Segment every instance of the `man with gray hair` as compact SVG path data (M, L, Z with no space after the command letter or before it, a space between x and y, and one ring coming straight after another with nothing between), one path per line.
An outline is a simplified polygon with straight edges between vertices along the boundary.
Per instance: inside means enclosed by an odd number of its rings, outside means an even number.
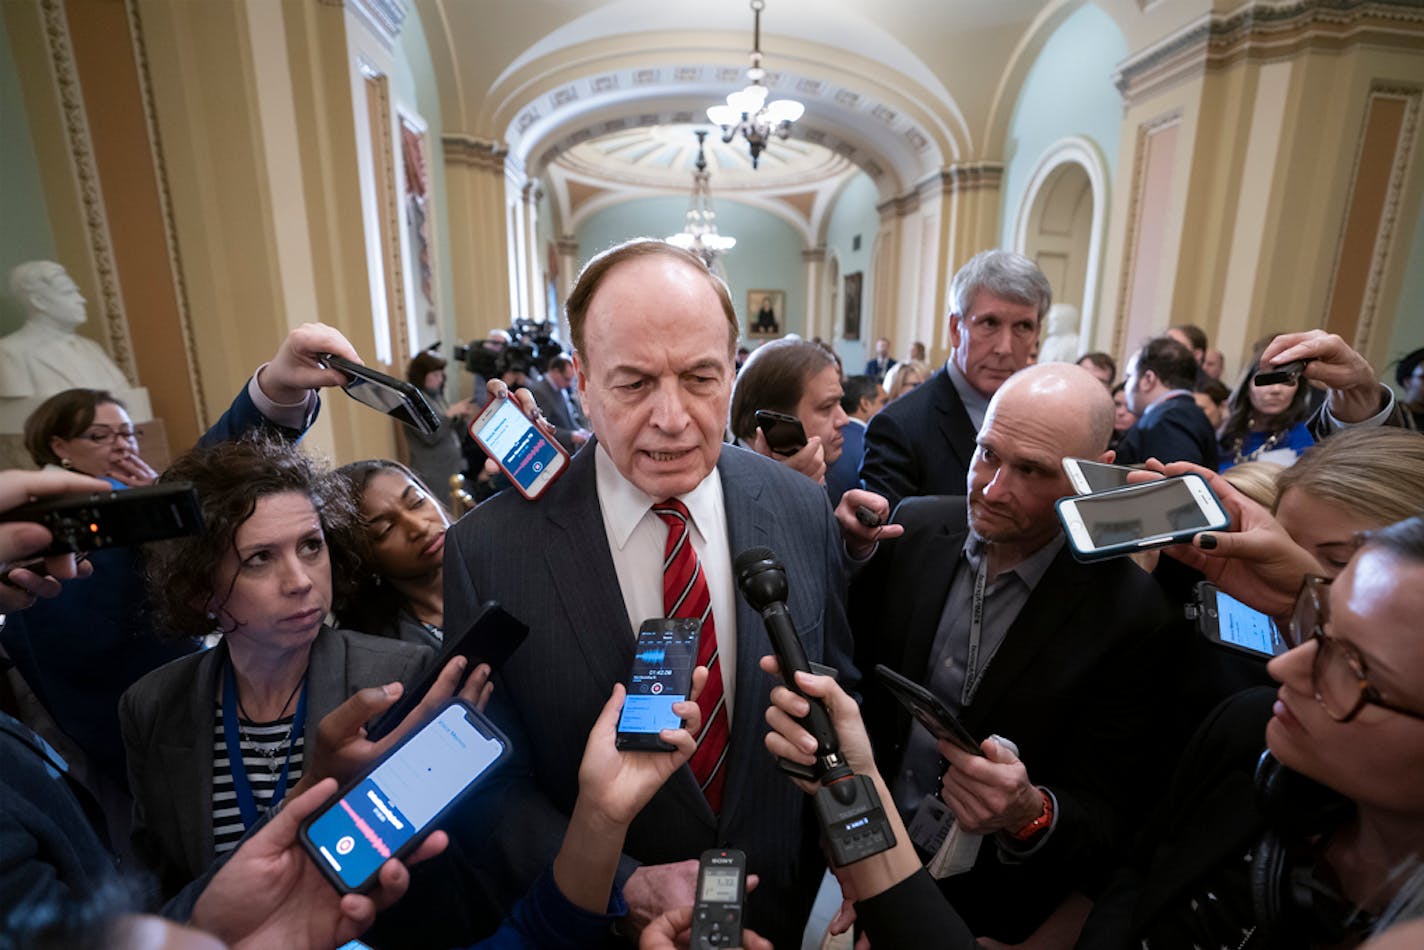
M893 508L904 497L935 494L962 495L977 436L991 398L1008 377L1029 364L1043 318L1052 300L1048 279L1030 259L1011 251L991 250L977 254L955 274L950 290L950 336L953 349L944 367L925 384L890 404L872 420L867 430L861 476L867 490L883 495Z

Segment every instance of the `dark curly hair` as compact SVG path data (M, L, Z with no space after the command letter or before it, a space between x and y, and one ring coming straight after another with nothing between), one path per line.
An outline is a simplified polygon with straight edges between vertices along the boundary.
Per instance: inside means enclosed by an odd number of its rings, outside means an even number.
M219 569L226 555L235 550L236 532L252 516L259 498L290 492L305 494L316 508L327 544L331 566L334 600L343 596L351 585L358 565L356 517L347 483L289 442L269 434L253 433L238 441L196 448L177 459L162 475L160 482L189 481L197 488L204 525L199 534L149 546L147 564L149 588L163 632L174 637L206 635L215 626L208 614L209 601L225 602L230 591L215 590Z
M414 471L402 463L387 459L368 459L341 466L335 474L346 482L352 507L357 516L353 549L357 556L351 584L335 602L335 610L339 624L343 627L378 636L396 636L398 632L399 612L407 604L404 598L391 584L383 583L360 512L362 500L369 480L378 473L391 472L402 475L423 491L437 507L445 513L447 522L453 520L439 498Z

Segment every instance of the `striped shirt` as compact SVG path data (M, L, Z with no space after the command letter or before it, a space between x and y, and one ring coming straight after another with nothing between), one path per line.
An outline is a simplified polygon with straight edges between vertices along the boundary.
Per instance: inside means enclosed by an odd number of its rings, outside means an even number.
M242 749L242 758L259 816L266 812L286 758L287 742L295 716L289 716L269 723L257 724L240 718L239 742ZM212 804L215 853L221 855L235 848L246 832L236 798L224 730L222 703L216 703L213 738L213 799ZM293 745L287 783L288 791L299 782L303 771L304 740L299 737ZM268 759L267 752L274 754Z

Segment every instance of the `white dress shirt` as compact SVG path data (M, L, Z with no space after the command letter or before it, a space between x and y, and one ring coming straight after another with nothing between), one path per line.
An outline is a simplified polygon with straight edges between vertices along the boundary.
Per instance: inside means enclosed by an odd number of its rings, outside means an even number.
M623 477L601 443L595 447L596 485L606 535L628 616L630 634L635 638L643 620L665 616L663 597L663 565L668 527L650 508L665 499L651 497ZM737 650L736 601L723 492L718 471L714 469L693 491L677 497L685 504L691 517L691 541L707 581L719 646L719 660L729 721L732 714Z

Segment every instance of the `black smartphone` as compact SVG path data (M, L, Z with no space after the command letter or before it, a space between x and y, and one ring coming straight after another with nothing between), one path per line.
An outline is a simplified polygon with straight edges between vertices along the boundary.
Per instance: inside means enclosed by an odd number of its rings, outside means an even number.
M569 454L555 439L544 434L510 397L504 396L492 400L470 426L470 434L483 451L496 462L517 490L526 498L532 500L538 498L569 466Z
M1285 652L1289 649L1272 617L1254 609L1222 592L1209 581L1196 584L1196 618L1199 632L1210 641L1224 648L1264 660Z
M385 859L402 857L414 849L451 806L504 758L509 750L509 741L494 725L463 700L453 699L422 727L405 736L362 775L302 822L298 835L301 845L340 893L368 890Z
M674 748L659 737L660 730L681 728L685 722L670 707L688 698L696 660L702 621L694 618L655 618L643 621L637 636L633 665L627 683L627 693L617 726L616 745L622 750L670 751Z
M783 455L793 455L806 446L807 440L802 424L796 416L770 410L756 410L755 417L757 427L761 429L772 452Z
M203 521L196 491L190 482L172 482L121 490L72 493L43 498L0 513L0 522L34 522L48 528L54 536L52 543L35 557L127 546L197 534L202 530Z
M1084 562L1123 555L1185 541L1202 531L1217 531L1229 528L1230 518L1203 477L1194 474L1127 485L1118 489L1058 499L1055 506L1074 556Z
M496 671L523 642L528 634L528 627L508 613L493 600L483 604L480 613L466 631L456 639L445 644L437 657L422 674L416 685L406 690L395 704L371 721L367 727L367 739L378 741L399 725L425 697L448 662L457 655L465 656L468 661L465 677L480 663L487 663Z
M900 704L938 739L950 742L965 752L980 756L984 755L977 741L950 710L929 690L883 664L875 666L875 674Z
M855 510L855 516L857 521L867 528L877 528L883 525L883 520L879 514L867 506L863 505L858 505Z
M401 380L334 354L324 354L319 359L327 366L345 373L351 380L342 388L349 396L366 405L385 413L400 422L425 434L432 434L440 428L441 418L419 388L405 380Z
M742 946L742 915L745 892L746 855L741 851L733 849L712 849L702 853L699 863L699 874L692 922L690 948L719 947L734 948Z
M1312 360L1308 358L1289 362L1276 366L1271 369L1258 371L1253 377L1252 384L1256 386L1261 386L1296 382L1302 375L1306 366Z

